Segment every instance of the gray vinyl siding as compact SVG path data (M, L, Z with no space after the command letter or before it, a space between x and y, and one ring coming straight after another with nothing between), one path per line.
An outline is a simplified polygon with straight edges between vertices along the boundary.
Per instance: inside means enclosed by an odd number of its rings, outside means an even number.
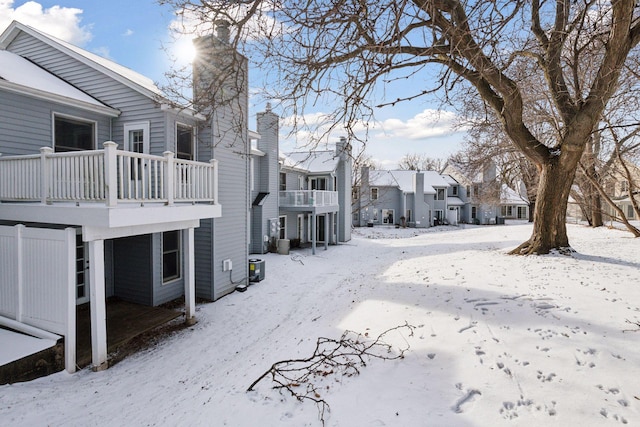
M152 268L152 240L151 235L143 235L121 238L113 240L114 260L113 274L114 280L114 294L121 299L139 304L152 305L152 283L153 279Z
M376 223L382 223L381 209L394 209L395 213L394 217L394 221L405 213L401 213L402 205L402 192L396 187L378 187L378 199L372 202L372 208L378 211L378 218Z
M209 300L213 300L213 262L212 264L213 253L212 219L201 219L199 227L194 230L195 266L195 277L196 297L203 298Z
M71 84L109 106L121 110L121 115L113 120L111 134L101 134L99 145L104 141L111 140L117 143L120 150L124 148L123 125L128 122L150 121L150 154L160 155L168 149L175 149L171 145L174 131L166 131L175 129L175 117L168 121L168 113L162 111L156 100L149 97L81 62L26 34L22 33L10 44L7 49L32 61Z
M234 290L236 283L245 283L248 276L248 237L247 233L248 215L248 201L247 197L248 179L248 157L240 155L236 151L247 153L247 138L245 134L241 139L220 143L213 151L214 156L219 162L219 197L222 208L222 216L213 220L214 252L213 257L214 279L214 300ZM222 263L223 259L231 259L233 263L233 268L231 276L228 272L222 272ZM224 135L229 132L218 130L220 134ZM219 125L227 125L222 120ZM234 144L230 147L226 144Z
M185 264L183 258L181 261L181 277L163 284L163 268L162 245L162 233L154 233L152 236L153 270L153 306L155 306L171 301L184 295L184 272ZM184 256L183 251L180 255Z
M102 115L81 109L55 103L11 92L1 92L0 99L0 139L1 153L6 156L17 155L38 154L40 147L53 147L53 113L60 114L96 122L97 134L96 148L102 148L100 142L108 140L110 133L110 118Z

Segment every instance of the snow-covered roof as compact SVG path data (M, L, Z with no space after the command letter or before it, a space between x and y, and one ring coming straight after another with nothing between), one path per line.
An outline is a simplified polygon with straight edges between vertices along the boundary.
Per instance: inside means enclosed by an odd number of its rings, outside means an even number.
M395 177L389 171L385 170L370 170L369 175L369 182L370 186L375 187L386 187L390 186L395 187L400 187L400 185L397 181Z
M393 170L389 171L383 170L371 170L369 182L371 186L397 186L403 192L409 193L414 191L414 176L419 172L412 170ZM424 194L436 194L435 188L449 187L449 185L442 175L434 171L421 171L424 176Z
M73 104L79 107L97 107L112 115L118 115L117 111L104 104L61 79L17 54L4 50L0 50L0 81L8 83L12 85L4 85L6 89L13 89L19 92L41 97L68 104Z
M450 206L463 206L466 204L458 197L447 197L447 205Z
M13 21L5 31L0 36L0 49L5 49L8 45L21 31L26 33L67 54L85 64L113 78L145 95L153 98L159 96L166 99L165 94L158 88L152 80L145 76L115 62L97 55L33 28L16 21Z
M459 185L459 182L454 178L450 175L446 174L442 174L444 175L441 175L446 182L451 186Z
M309 152L297 152L285 153L284 156L288 161L282 165L290 167L304 170L311 174L330 173L336 170L339 160L334 151L311 151Z
M526 194L521 194L515 190L509 187L505 184L503 184L501 190L501 204L528 204L528 199Z

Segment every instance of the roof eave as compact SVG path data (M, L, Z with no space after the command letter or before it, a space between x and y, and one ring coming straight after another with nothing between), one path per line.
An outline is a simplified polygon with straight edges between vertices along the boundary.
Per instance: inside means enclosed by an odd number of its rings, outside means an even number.
M84 110L101 114L111 117L118 117L121 113L121 111L110 107L97 105L48 92L43 91L14 83L6 81L0 80L0 89L39 99L45 100L68 106L79 108Z

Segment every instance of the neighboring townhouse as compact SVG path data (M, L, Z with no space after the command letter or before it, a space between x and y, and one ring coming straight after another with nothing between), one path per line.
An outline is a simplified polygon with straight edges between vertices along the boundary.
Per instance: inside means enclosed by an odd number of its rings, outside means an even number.
M434 171L391 170L372 170L365 166L361 172L360 186L354 190L353 212L352 221L353 226L372 226L377 224L396 225L403 225L419 228L425 228L445 223L458 224L460 217L460 208L463 203L454 193L452 186L453 180Z
M500 197L500 217L506 219L529 220L529 203L525 188L522 182L518 191L511 188L505 184L502 183Z
M174 108L152 81L127 68L15 21L0 36L0 266L0 321L38 328L64 337L66 371L76 370L76 305L90 302L92 366L96 371L107 367L106 299L112 297L154 307L185 295L186 321L194 322L196 295L212 301L234 290L237 284L248 282L250 146L246 121L248 107L246 86L241 87L237 103L222 103L202 116L187 108ZM226 30L198 40L199 58L195 65L196 86L204 86L216 69L213 61L230 52ZM242 75L246 83L246 60L239 58L244 67Z
M300 151L281 154L278 185L279 195L278 239L294 240L301 244L310 243L314 255L318 244L322 244L326 250L328 245L349 241L351 237L351 187L352 165L351 148L344 137L337 142L334 150Z
M257 114L257 132L252 134L255 144L251 150L251 225L250 254L261 254L277 250L279 240L285 240L290 246L309 244L314 255L317 245L321 244L327 249L328 245L349 241L351 237L350 211L351 205L351 147L343 137L337 142L335 150L301 151L279 155L279 117L271 111L268 103L265 111Z
M638 220L635 213L629 191L631 187L634 198L637 204L640 204L640 167L630 162L626 162L625 164L630 173L632 182L629 181L627 174L620 163L616 162L612 168L610 173L607 178L604 185L605 189L618 208L620 208L629 220ZM605 213L615 218L617 214L609 205L605 203L604 208Z
M445 166L442 172L443 175L448 175L460 184L459 196L465 205L461 212L460 222L467 223L487 224L494 223L501 213L500 204L500 188L496 178L496 169L495 164L491 163L485 167L483 171L471 177L467 174L462 166L450 160Z

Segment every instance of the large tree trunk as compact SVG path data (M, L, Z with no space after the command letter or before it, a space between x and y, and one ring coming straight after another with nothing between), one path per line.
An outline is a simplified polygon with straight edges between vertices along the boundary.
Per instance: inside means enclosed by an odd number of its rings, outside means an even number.
M571 167L569 158L553 157L553 158L542 166L535 206L533 230L530 239L513 250L511 254L525 255L532 254L546 254L555 249L571 251L566 230L566 217L568 197L574 179L576 167Z

